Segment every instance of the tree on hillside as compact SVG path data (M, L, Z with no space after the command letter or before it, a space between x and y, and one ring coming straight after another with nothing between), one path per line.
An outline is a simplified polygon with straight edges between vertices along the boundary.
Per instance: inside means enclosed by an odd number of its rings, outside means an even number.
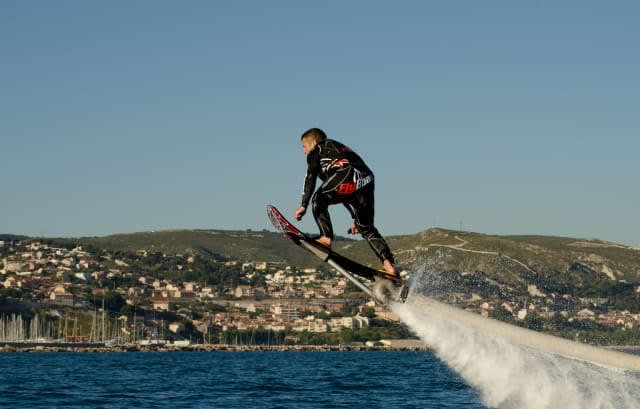
M360 315L367 318L372 319L370 318L375 318L376 314L375 309L374 307L364 307L361 312Z
M103 295L92 295L90 299L93 304L98 308L102 308L103 303L104 301L104 307L106 311L120 312L125 305L126 305L126 301L123 296L116 292L112 291L108 291Z

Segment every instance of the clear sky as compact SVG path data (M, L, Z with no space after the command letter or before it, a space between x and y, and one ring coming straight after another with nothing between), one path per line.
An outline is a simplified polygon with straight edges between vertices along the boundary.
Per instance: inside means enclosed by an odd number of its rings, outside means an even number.
M597 238L640 246L640 161L640 40L640 3L631 1L394 1L224 1L0 1L0 233L54 236L78 236L179 228L270 229L264 207L272 202L290 216L299 203L306 163L298 140L302 131L317 126L360 153L376 173L376 223L383 234L416 233L432 226L501 234L540 234ZM341 206L332 211L338 233L346 230L348 221ZM316 231L310 213L301 224L304 230Z

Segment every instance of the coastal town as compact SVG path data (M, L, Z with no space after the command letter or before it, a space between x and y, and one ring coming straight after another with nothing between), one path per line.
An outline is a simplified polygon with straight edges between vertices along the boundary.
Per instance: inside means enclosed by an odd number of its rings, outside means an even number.
M80 247L66 248L56 247L37 241L0 241L3 256L0 265L0 293L2 297L26 302L40 310L39 325L24 325L29 329L19 330L8 323L12 315L0 312L0 341L19 341L29 339L69 340L85 342L112 341L127 343L251 342L261 342L256 337L273 336L272 342L298 342L301 338L295 334L322 334L368 328L371 320L395 320L393 314L360 295L356 298L345 297L348 287L347 280L335 274L318 272L315 268L297 269L280 263L227 261L216 262L218 271L228 275L229 281L213 284L195 281L182 281L144 274L134 261L108 253L97 255ZM143 261L156 257L172 265L176 272L192 272L200 260L198 255L152 255L146 250L135 252L134 260ZM246 332L252 330L254 340L246 339Z
M0 241L0 298L3 308L0 312L0 342L46 341L130 344L292 344L318 344L354 342L372 346L385 345L385 336L410 336L393 314L353 288L346 279L332 271L257 260L210 259L198 254L163 254L143 249L133 252L109 251L75 245L66 247L33 239ZM530 326L543 331L545 325L563 325L575 328L606 327L624 331L640 328L640 315L609 307L607 298L575 298L566 294L545 294L530 284L527 294L501 298L473 290L457 289L446 295L446 301L483 315ZM11 312L11 305L20 305L27 313Z

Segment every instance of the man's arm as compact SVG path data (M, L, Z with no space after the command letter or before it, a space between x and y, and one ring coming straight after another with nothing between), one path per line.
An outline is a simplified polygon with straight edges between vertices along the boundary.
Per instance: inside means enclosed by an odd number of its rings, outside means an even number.
M346 203L343 203L343 204L350 214L353 220L352 223L351 227L346 231L350 234L357 234L359 231L356 225L356 216L355 212L353 208L350 204Z
M353 220L354 219L355 221L355 212L350 204L343 202L344 207L347 209Z
M301 207L307 208L311 198L314 192L317 178L320 170L319 155L318 149L313 149L307 156L307 170L304 181L302 198L301 203Z
M294 213L296 220L301 220L305 213L311 198L315 189L316 180L318 176L320 168L318 149L313 149L307 156L307 172L305 176L302 196L301 205Z

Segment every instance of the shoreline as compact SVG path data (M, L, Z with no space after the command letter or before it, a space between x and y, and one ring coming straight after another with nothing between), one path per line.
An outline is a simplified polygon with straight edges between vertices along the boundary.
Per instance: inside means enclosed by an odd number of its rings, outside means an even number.
M429 347L417 341L408 345L396 346L339 345L237 345L215 344L195 344L186 346L169 344L153 344L149 345L129 344L109 346L96 344L71 345L67 344L40 344L8 343L0 344L0 353L25 352L77 352L81 353L140 352L374 352L422 352L429 351Z
M68 353L72 352L87 353L111 353L134 352L425 352L431 350L428 346L417 340L402 340L401 345L387 345L369 346L361 344L329 345L244 345L222 344L198 344L186 345L164 344L132 344L106 345L102 343L36 343L14 342L0 342L0 353L25 352L57 352ZM633 354L640 351L640 345L626 345L624 346L602 346L600 348Z

